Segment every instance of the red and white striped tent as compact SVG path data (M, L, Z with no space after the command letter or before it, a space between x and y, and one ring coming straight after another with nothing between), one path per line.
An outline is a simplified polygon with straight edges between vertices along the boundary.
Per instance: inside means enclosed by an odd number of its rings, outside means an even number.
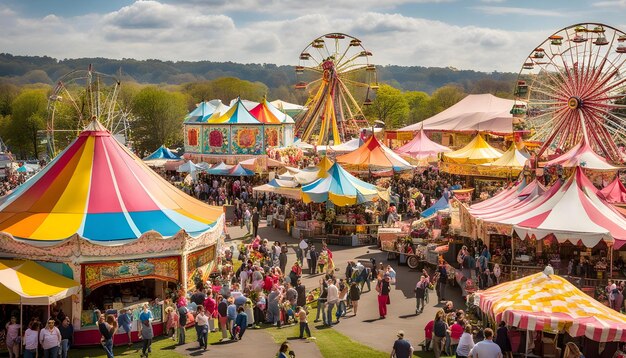
M484 219L494 215L500 215L504 212L522 207L542 194L546 191L545 187L535 179L526 185L524 179L517 185L507 190L501 195L497 195L483 202L479 203L484 205L472 205L469 209L469 213L475 217Z
M497 322L504 321L509 325L520 329L534 331L550 330L561 332L566 331L573 337L583 336L598 342L617 342L626 340L626 316L613 310L584 293L573 284L558 275L547 275L542 272L513 281L506 282L483 291L478 291L480 309Z
M621 168L612 165L607 160L596 153L589 144L584 136L579 143L560 156L545 163L545 166L560 165L563 167L575 167L580 166L586 169L605 170L617 170Z

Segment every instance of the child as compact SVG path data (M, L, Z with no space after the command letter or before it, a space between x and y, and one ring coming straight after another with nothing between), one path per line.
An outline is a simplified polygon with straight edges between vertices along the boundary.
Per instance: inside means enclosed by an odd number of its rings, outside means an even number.
M243 306L240 306L237 310L238 313L234 323L232 335L236 341L241 339L247 327L248 323L248 319Z
M285 320L285 324L289 324L291 323L290 320L293 319L295 323L295 315L292 304L286 303L284 304Z
M304 338L304 332L306 332L309 338L312 337L310 330L308 326L307 316L308 312L302 307L298 306L296 309L296 314L297 314L300 326L300 333L299 338L302 339Z
M172 340L176 340L176 329L178 328L179 318L178 314L177 313L173 308L174 307L167 307L165 311L167 319L167 335L171 337Z

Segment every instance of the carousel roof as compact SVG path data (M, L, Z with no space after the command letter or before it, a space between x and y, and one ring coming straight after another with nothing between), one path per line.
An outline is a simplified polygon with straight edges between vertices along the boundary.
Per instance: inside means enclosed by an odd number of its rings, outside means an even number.
M598 195L609 203L614 204L626 203L626 189L620 179L618 175L615 179L604 188L598 191Z
M556 165L560 165L563 167L575 167L580 166L587 169L608 170L616 170L621 168L612 165L605 159L597 154L595 152L591 147L586 139L584 138L576 145L560 156L545 163L545 166Z
M231 106L229 110L222 114L218 117L212 116L208 121L209 124L260 124L261 122L254 117L243 104L241 99L238 99L236 103Z
M447 109L419 123L413 124L398 130L399 131L417 131L422 128L426 130L449 131L483 131L497 133L512 133L512 127L513 117L510 112L515 102L514 100L502 99L489 94L471 94Z
M416 136L409 142L395 150L396 153L407 155L420 160L435 157L440 153L445 152L450 152L452 149L434 142L428 138L422 128Z
M373 135L363 144L363 145L353 152L339 156L336 159L339 163L351 165L379 167L380 168L391 168L395 171L400 171L410 169L412 168L411 164L383 144Z
M185 119L185 123L202 123L207 121L216 110L216 106L210 102L204 101L199 103L195 109L187 115Z
M584 336L596 342L618 342L626 340L626 316L595 300L564 278L557 275L540 272L517 280L506 282L483 291L478 291L480 309L497 322L504 321L509 325L523 330L538 331L548 330L557 331L566 331L572 337Z
M222 213L222 208L209 206L181 192L152 170L120 143L97 121L93 121L69 146L41 171L10 194L0 200L0 230L11 235L15 238L29 240L41 244L53 244L76 235L89 240L102 243L136 239L150 231L155 231L164 237L171 237L182 231L192 236L199 235L211 229Z
M464 147L453 152L448 153L444 153L444 160L461 164L481 164L494 161L502 156L502 152L488 144L484 139L480 133Z
M328 171L328 176L315 181L302 187L303 199L305 203L314 202L319 203L329 201L339 206L353 205L373 201L383 195L375 185L363 181L355 177L345 170L338 163L334 163Z

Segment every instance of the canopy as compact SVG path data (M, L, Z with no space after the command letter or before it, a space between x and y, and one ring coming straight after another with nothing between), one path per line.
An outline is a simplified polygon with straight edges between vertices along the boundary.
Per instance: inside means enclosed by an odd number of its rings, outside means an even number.
M190 160L188 160L188 161L184 163L177 168L177 172L184 173L192 173L196 172L203 171L203 168L201 166L197 165Z
M381 193L377 187L369 183L363 181L353 176L344 169L336 162L328 171L328 176L315 181L302 187L303 199L304 203L314 202L318 203L323 202L330 201L338 206L344 206L358 204L373 201L379 198L382 198Z
M215 112L216 106L210 102L204 101L196 105L198 106L195 109L187 115L184 122L188 124L193 123L201 123L206 122L211 115Z
M233 167L225 174L223 175L232 176L254 176L255 174L254 172L241 166L241 164L237 164L237 165Z
M324 156L320 161L317 166L319 170L317 174L318 179L319 178L324 178L328 176L328 171L334 164L334 162L329 159L328 156Z
M444 161L448 161L461 164L481 164L494 161L502 156L502 152L488 144L484 139L480 133L464 147L456 151L444 154Z
M422 128L416 136L409 142L394 151L397 153L403 154L419 160L428 160L437 157L438 154L444 152L449 152L452 150L445 146L436 143L429 139Z
M311 167L307 168L301 170L294 175L297 182L303 185L311 183L321 177L326 177L328 172L320 170L318 167ZM331 164L329 167L332 166L332 161Z
M580 166L587 169L606 170L616 170L621 168L612 165L607 162L607 160L596 154L587 141L584 136L580 143L579 143L560 156L545 163L545 166L560 165L563 167L575 167Z
M575 244L580 241L587 247L593 247L601 240L611 243L615 242L613 246L617 249L626 243L626 219L596 194L596 189L583 172L578 166L572 176L564 183L557 182L548 191L531 201L514 209L503 210L483 219L488 222L513 225L513 229L521 238L530 237L541 239L548 235L553 234L559 242L569 241Z
M270 110L269 106L269 102L265 100L260 103L250 110L250 114L251 114L259 121L266 124L278 124L282 123L281 119L274 113ZM280 111L276 110L281 117L286 117L286 114L280 112Z
M208 121L209 124L260 124L261 122L254 117L243 104L240 98L225 112L218 117L212 116Z
M297 115L298 114L307 110L307 107L296 104L291 103L280 100L277 100L270 102L274 107L287 114L292 117Z
M224 162L220 162L207 170L207 173L213 175L225 175L235 166L225 164Z
M170 160L174 161L181 160L181 158L173 153L172 152L172 151L163 145L156 150L151 154L143 159L145 161L170 161Z
M182 231L193 236L200 235L211 229L223 212L222 208L209 206L187 195L173 186L152 170L120 143L97 121L93 121L69 146L41 171L10 194L0 200L0 230L16 238L29 240L40 245L55 244L74 235L104 244L115 244L121 240L137 239L147 232L155 231L164 237L171 237Z
M523 169L530 155L526 149L519 150L514 142L507 151L503 153L501 157L490 163L485 163L482 165L491 166L514 168Z
M30 167L25 164L17 168L16 172L23 173L31 173L35 171L34 169Z
M604 188L598 192L598 196L605 200L609 203L614 204L626 203L626 189L620 179L618 175L613 181Z
M383 168L391 168L395 171L400 171L409 169L413 169L410 163L409 163L389 148L384 146L373 134L363 145L353 152L339 156L336 159L338 163L360 166Z
M490 94L472 94L467 96L456 104L437 114L421 122L413 124L398 130L399 131L417 131L422 128L425 130L448 131L464 131L469 132L480 131L504 134L513 132L512 127L513 117L510 111L516 101L496 97Z
M80 283L58 274L32 261L16 260L0 260L0 304L48 305L78 293L80 289Z
M626 340L626 316L595 300L564 278L554 274L548 275L541 272L512 281L506 282L483 291L478 291L480 309L497 322L504 321L509 325L523 330L538 331L546 330L565 331L572 337L584 336L596 342L618 342Z
M495 215L500 215L514 209L516 209L525 205L539 196L546 192L546 188L535 179L526 185L524 179L520 184L500 193L492 198L488 199L481 203L473 205L469 208L469 212L474 216L486 220Z
M362 144L361 140L358 138L353 138L346 142L344 142L338 145L328 146L317 146L317 151L319 152L324 151L328 152L329 151L341 153L352 152L358 149Z
M425 210L421 213L421 217L426 218L431 216L435 214L440 210L442 210L447 209L449 205L449 201L447 197L443 196L437 201L437 202L427 209Z

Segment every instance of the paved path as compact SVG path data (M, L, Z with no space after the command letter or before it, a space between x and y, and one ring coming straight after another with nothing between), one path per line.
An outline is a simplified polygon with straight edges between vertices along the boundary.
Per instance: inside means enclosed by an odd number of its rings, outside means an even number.
M424 332L423 327L434 318L436 311L443 306L436 301L436 294L432 290L430 294L430 301L423 313L419 315L415 315L415 301L413 289L421 273L406 266L398 266L397 261L386 262L387 255L379 250L375 246L365 247L352 247L330 246L335 263L339 270L335 275L339 278L343 278L347 261L352 260L368 260L373 257L379 262L390 265L397 271L397 282L390 295L391 305L388 306L388 317L383 320L379 319L377 295L372 282L372 292L367 292L367 285L361 298L357 317L352 317L352 311L333 328L354 340L381 351L390 352L398 330L404 330L407 338L418 351L417 344L424 339ZM259 234L262 238L266 238L271 242L275 241L286 242L292 247L296 247L299 240L289 237L286 231L266 227L265 222L261 222ZM305 262L302 279L307 291L319 286L320 275L309 276L308 267ZM449 296L445 298L452 300L457 308L465 308L465 304L460 297L460 289L448 287ZM233 238L240 237L245 233L245 229L229 227L228 231ZM287 270L289 270L296 258L295 252L289 249ZM316 244L316 250L320 248L322 244ZM233 240L235 247L238 240Z

